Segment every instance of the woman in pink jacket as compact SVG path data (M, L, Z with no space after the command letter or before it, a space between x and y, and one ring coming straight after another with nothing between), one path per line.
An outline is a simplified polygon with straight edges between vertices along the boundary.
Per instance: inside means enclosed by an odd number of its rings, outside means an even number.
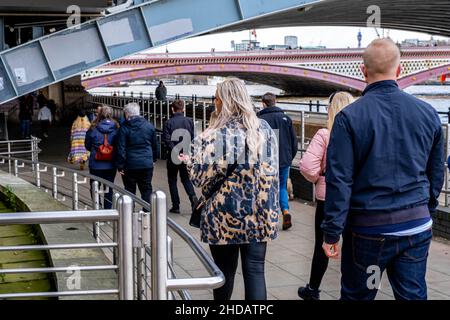
M300 170L303 176L309 181L315 184L315 195L317 202L315 217L315 244L310 277L310 282L304 287L300 287L298 291L298 296L305 300L320 300L320 293L319 288L323 277L328 266L328 260L322 248L323 240L323 233L321 229L321 225L324 218L324 206L326 186L325 182L326 160L326 151L328 146L331 129L332 129L335 117L341 110L354 101L354 98L348 92L339 92L331 95L328 110L328 117L327 128L321 129L314 136L300 162Z

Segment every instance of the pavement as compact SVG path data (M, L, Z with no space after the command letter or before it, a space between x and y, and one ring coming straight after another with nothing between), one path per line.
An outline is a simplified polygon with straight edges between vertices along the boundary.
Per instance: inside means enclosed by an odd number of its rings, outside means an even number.
M315 209L313 205L299 200L289 202L293 219L293 228L287 231L281 231L279 237L268 245L266 264L266 280L269 299L296 300L298 287L304 285L308 282L314 243L314 213ZM435 238L432 243L430 252L427 275L429 299L450 299L450 242L442 239ZM39 157L41 161L68 166L66 159L69 148L69 128L55 126L50 129L50 138L43 141L40 146L43 150ZM172 234L174 241L174 250L175 270L178 277L200 277L207 276L206 271L194 254L180 238ZM335 300L340 298L340 262L332 260L323 280L321 298L325 300ZM180 182L179 187L180 196L183 200L181 206L181 214L169 214L173 219L200 240L199 230L189 226L190 208L186 194ZM156 165L154 172L153 183L154 190L162 190L169 196L165 162L160 160ZM232 299L244 299L244 287L240 265L237 272L234 291ZM393 299L393 293L385 274L376 299ZM212 291L192 291L191 293L194 299L212 299ZM116 176L116 184L122 185L121 179ZM205 249L209 252L208 246L203 244Z

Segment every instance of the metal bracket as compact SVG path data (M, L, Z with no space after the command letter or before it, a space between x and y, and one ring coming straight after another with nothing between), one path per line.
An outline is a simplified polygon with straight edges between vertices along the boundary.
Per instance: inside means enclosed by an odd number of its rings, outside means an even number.
M133 248L139 248L150 247L150 213L141 211L133 213L133 233L135 236L133 239Z
M78 184L86 184L87 182L87 178L85 177L84 179L79 181L77 179L76 182Z

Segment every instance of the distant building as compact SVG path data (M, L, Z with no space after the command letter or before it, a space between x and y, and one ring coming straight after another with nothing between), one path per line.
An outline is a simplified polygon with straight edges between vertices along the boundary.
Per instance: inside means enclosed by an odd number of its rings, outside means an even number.
M282 50L293 49L293 48L286 45L279 45L273 44L275 45L268 45L266 49L271 50Z
M235 43L234 46L235 51L248 51L259 50L261 49L260 44L261 43L255 40L244 40L240 43Z
M284 39L284 45L289 48L294 49L298 48L298 37L296 36L285 36Z
M411 39L406 39L402 42L400 44L401 47L429 47L442 46L446 46L450 45L450 42L445 40L435 40L432 36L429 40Z

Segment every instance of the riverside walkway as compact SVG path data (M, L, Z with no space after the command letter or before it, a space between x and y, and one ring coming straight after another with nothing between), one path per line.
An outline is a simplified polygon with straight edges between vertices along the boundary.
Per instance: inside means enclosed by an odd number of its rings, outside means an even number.
M268 248L266 268L266 277L269 299L298 299L297 292L298 287L308 282L314 242L314 206L301 200L297 199L290 202L291 209L293 216L293 228L288 231L281 232L278 239L269 244ZM429 299L450 299L450 242L436 238L432 243L427 274ZM39 157L41 161L67 166L66 158L69 151L69 128L58 126L53 126L50 131L50 139L42 141L40 145L42 152ZM206 276L206 272L196 257L179 241L174 242L175 271L179 277ZM329 268L323 280L321 298L332 300L340 299L340 266L339 261L331 261ZM174 220L195 236L199 235L199 230L189 226L190 208L189 203L180 182L179 188L180 196L183 200L181 206L181 215L169 214ZM153 190L162 190L169 196L169 191L166 174L166 162L161 160L156 163L153 179ZM242 274L239 266L237 274L233 299L244 299L244 288ZM393 299L392 291L385 274L377 299ZM193 299L212 299L212 293L205 291L191 291ZM122 185L121 178L117 174L115 184Z

